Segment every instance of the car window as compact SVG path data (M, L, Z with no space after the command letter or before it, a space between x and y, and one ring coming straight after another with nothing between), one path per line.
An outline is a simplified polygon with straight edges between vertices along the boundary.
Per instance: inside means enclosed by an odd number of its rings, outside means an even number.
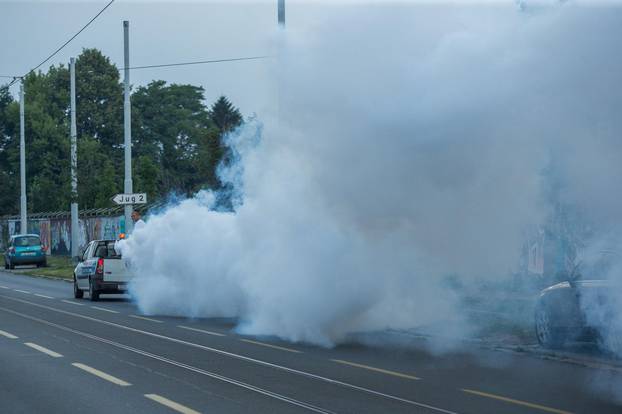
M99 243L96 249L94 256L100 258L106 258L107 256L107 249L105 243Z
M89 256L89 252L91 247L93 243L92 242L88 244L85 249L82 257L83 261L87 260Z
M24 247L39 246L41 243L39 237L31 236L26 236L28 237L23 237L15 238L14 241L16 247Z
M110 258L121 258L121 255L117 253L117 251L115 248L116 241L106 241L107 257Z

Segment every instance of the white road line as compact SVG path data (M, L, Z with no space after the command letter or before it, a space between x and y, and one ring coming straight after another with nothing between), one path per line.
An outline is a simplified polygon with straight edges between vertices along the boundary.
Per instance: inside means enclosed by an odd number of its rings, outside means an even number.
M181 325L178 325L177 327L188 330L204 333L209 335L218 336L226 336L225 334L204 330L190 327Z
M385 374L403 378L414 380L420 380L421 378L411 375L406 374L399 372L384 369L352 362L344 360L336 359L331 359L331 361L342 364L373 371Z
M55 358L59 358L63 356L62 354L56 352L39 345L29 342L25 342L24 345L46 354L50 356Z
M5 299L23 303L87 320L152 337L191 347L268 367L290 373L355 390L372 395L447 414L456 414L456 412L435 406L385 393L368 388L312 373L227 351L144 330L76 313L5 295L0 296ZM88 334L32 316L23 314L1 306L0 310L64 330L71 332L135 352L172 364L178 364L184 368L210 376L265 394L271 392L265 390L211 373L179 363L120 344ZM275 396L274 398L280 399L289 397ZM301 402L293 402L297 406Z
M1 311L17 315L23 318L31 320L69 332L122 349L175 366L207 376L263 395L315 412L323 414L336 414L333 412L301 401L249 384L208 371L192 366L185 364L157 355L97 336L83 332L61 325L5 308L0 307ZM447 414L457 414L448 411Z
M27 294L30 294L31 292L23 290L16 289L12 289L15 291Z
M117 314L120 312L112 310L100 307L95 306L91 306L91 308L95 309L112 313L117 313Z
M161 396L156 394L145 394L144 396L154 401L166 406L171 409L180 413L185 414L200 414L199 412Z
M53 299L55 298L46 295L38 294L33 294L36 296L49 299Z
M539 410L553 413L558 414L571 414L570 412L537 404L532 403L501 396L493 394L483 392L475 390L466 389L462 389L462 391L468 393L476 395L483 397L494 399L506 402Z
M6 286L0 285L0 288L5 289L10 289L10 288Z
M61 300L62 302L71 304L80 306L84 306L84 304L78 303L74 301L65 300Z
M5 331L0 330L0 336L3 336L10 339L17 339L18 337Z
M137 315L129 315L130 317L139 319L154 322L159 323L163 323L163 321L158 320L150 318Z
M125 381L118 378L96 369L84 364L78 363L72 363L72 365L87 372L120 386L130 386L131 384Z
M294 353L302 353L302 351L297 350L289 348L282 347L265 343L262 342L245 339L240 339L241 341L252 344L258 345L275 349Z

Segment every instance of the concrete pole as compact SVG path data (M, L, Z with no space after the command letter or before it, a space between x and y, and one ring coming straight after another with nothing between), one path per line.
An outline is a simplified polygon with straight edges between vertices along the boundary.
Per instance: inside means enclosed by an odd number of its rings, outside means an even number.
M131 114L130 91L130 73L129 68L130 64L129 57L129 21L123 21L124 33L124 137L125 159L125 169L124 194L131 194L133 191L132 175L131 136ZM133 223L131 219L131 214L133 210L133 205L125 205L125 232L130 235L133 230Z
M71 138L71 150L70 154L71 158L71 254L72 258L79 255L79 230L78 203L77 180L77 137L76 114L76 89L75 66L75 60L72 56L70 59L70 92L71 114L71 126L70 130Z
M281 88L282 80L280 79L282 75L282 52L284 45L284 40L281 34L278 38L276 45L277 49L276 53L277 57L277 65L276 71L277 75L276 84L276 111L277 121L280 125L283 119L282 103L282 92ZM279 32L284 33L285 25L285 0L278 0L277 12L278 18L278 24Z
M20 184L21 188L20 207L21 224L20 225L20 234L28 234L27 221L27 205L26 186L25 140L25 111L24 88L24 80L22 77L20 85Z
M285 25L285 0L278 0L278 22L279 26L284 27Z

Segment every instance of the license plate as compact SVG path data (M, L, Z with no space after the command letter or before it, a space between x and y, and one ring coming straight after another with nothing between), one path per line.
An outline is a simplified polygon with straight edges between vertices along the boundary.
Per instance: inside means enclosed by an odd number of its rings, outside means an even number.
M23 256L34 256L35 254L35 252L24 252L20 254Z

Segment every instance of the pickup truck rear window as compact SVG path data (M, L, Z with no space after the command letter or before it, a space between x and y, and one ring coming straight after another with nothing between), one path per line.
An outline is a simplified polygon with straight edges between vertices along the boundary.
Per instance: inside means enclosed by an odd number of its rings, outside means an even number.
M121 255L117 254L114 247L116 241L102 241L104 242L99 242L95 250L94 257L102 258L107 259L120 259Z

